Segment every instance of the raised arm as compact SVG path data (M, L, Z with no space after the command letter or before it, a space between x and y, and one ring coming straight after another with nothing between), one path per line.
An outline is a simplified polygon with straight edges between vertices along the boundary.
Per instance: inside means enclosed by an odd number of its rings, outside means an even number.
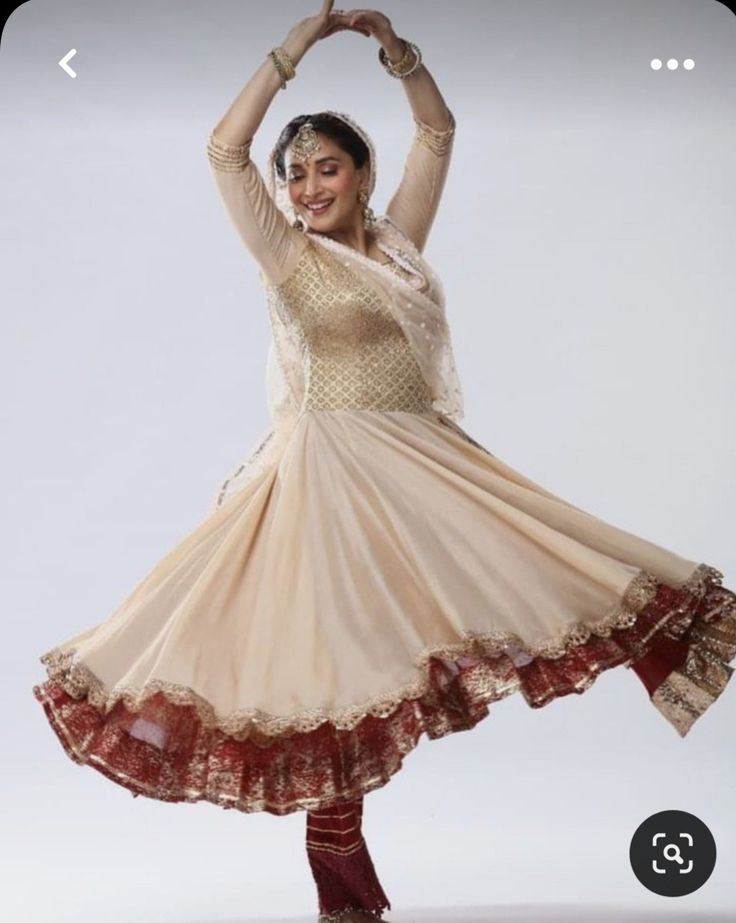
M242 240L259 265L265 277L273 284L277 284L289 276L307 243L305 235L291 226L270 195L260 171L250 157L250 140L241 145L232 145L222 142L216 128L209 136L206 151L219 192L226 209Z
M410 43L397 36L388 18L382 13L375 10L362 10L350 16L349 21L353 28L366 30L382 45L379 54L386 69L398 78L406 93L413 114L414 132L410 148L405 161L403 176L386 209L386 213L422 252L439 206L451 158L455 129L455 120L432 76L421 60L416 67L417 57Z
M412 241L419 251L423 251L441 199L451 159L455 128L455 121L452 112L448 110L448 118L445 130L439 130L424 122L414 115L414 133L404 166L403 176L386 209L386 213Z
M263 273L273 284L277 284L289 275L307 244L306 236L291 225L271 197L261 173L250 158L251 143L276 92L285 86L273 60L268 55L255 72L209 135L206 151L218 189L227 211L244 243L259 264ZM319 14L301 20L292 28L280 46L296 66L311 45L339 22L338 17L330 12L333 2L324 0Z

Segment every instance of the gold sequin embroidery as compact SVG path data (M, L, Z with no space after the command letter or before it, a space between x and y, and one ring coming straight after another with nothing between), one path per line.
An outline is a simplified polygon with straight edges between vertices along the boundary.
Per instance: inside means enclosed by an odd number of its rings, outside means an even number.
M344 908L330 913L319 914L318 919L318 923L341 923L349 916L357 911L367 916L375 917L379 922L382 918L382 911L373 911L352 905L348 905Z
M306 248L293 272L284 283L269 289L269 296L280 302L276 307L279 316L288 316L300 339L305 366L305 392L303 405L305 409L346 409L399 410L418 413L430 411L432 404L432 395L404 332L382 297L336 256L313 245Z
M450 118L449 126L444 130L438 130L421 121L414 116L415 130L415 137L418 142L439 156L443 156L449 151L455 135L456 124L454 116L452 112L448 109Z
M206 151L209 162L215 169L226 172L242 172L250 161L250 150L252 139L241 145L231 145L223 142L211 133L208 140Z
M691 632L691 645L684 664L674 670L655 691L650 700L682 737L686 735L696 720L708 709L724 690L733 672L733 668L729 664L736 650L736 619L727 617L714 624L703 621L696 622Z

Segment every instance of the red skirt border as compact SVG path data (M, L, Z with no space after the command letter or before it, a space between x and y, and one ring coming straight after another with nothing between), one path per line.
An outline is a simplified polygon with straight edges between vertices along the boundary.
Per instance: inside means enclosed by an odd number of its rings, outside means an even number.
M649 572L640 571L628 586L619 604L593 625L576 624L563 637L532 648L510 633L472 634L456 644L422 652L416 659L418 678L390 695L338 713L312 712L284 718L253 711L218 717L209 703L189 688L154 681L139 689L109 689L70 651L54 649L40 657L50 678L32 688L67 755L78 764L90 766L136 795L171 802L207 801L227 809L283 815L300 810L317 810L367 793L384 785L402 766L403 758L416 747L423 733L431 740L472 728L490 713L488 705L519 690L530 707L539 708L567 694L583 694L603 671L622 665L633 668L647 688L651 702L683 738L723 691L734 670L728 665L736 655L736 594L721 585L723 574L707 564L699 564L689 579L677 586L665 585Z

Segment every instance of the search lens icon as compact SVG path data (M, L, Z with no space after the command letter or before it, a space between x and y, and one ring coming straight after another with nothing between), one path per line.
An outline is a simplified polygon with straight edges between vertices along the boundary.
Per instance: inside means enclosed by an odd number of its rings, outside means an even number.
M682 864L684 861L681 855L679 847L675 844L669 844L663 848L663 855L665 859L671 860L675 859L678 863ZM672 854L668 853L671 849Z

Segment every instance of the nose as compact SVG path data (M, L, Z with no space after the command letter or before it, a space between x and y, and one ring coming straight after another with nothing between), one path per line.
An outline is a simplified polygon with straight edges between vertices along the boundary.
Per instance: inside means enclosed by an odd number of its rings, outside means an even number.
M319 189L319 181L318 174L307 174L305 185L305 193L308 198L312 198Z

